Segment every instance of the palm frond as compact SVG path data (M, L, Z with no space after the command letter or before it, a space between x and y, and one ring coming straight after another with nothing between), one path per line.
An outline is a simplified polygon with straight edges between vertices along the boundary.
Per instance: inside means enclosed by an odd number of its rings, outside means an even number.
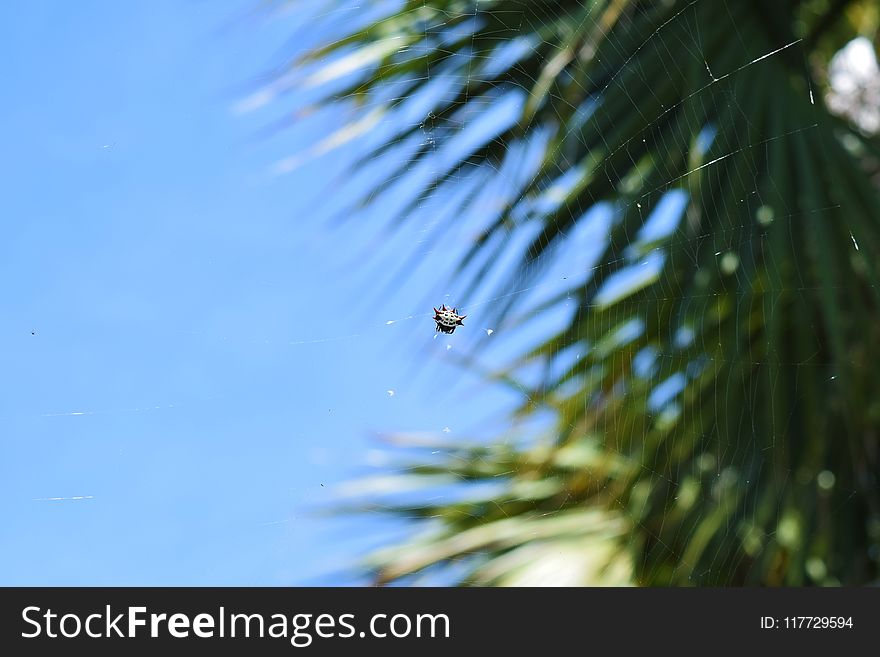
M424 200L469 172L507 172L528 147L542 149L526 176L508 176L504 192L460 264L474 294L512 233L529 228L533 236L503 286L490 292L492 321L512 323L577 299L577 310L555 335L509 362L500 377L516 380L517 372L543 363L545 378L518 411L520 418L551 408L557 420L546 436L519 448L441 445L445 460L401 463L400 474L504 485L486 499L400 505L391 509L425 524L427 532L375 555L370 563L383 583L456 562L467 566L462 584L572 583L707 584L857 584L877 579L880 554L880 494L877 483L880 424L880 199L870 163L878 151L877 141L827 112L815 70L858 29L853 20L868 2L837 3L831 13L819 1L751 2L596 0L589 2L414 0L294 62L306 83L351 78L321 102L355 102L388 127L353 164L355 170L418 139L425 123L395 120L416 106L431 127L431 140L417 145L358 202L372 203L402 175L409 193L398 214L403 219ZM613 216L597 267L537 307L525 307L516 291L536 284L570 235L599 203L610 207ZM671 191L688 195L687 206L675 229L643 239L646 217ZM649 256L662 264L655 276L609 292ZM494 110L507 101L516 108L513 118L490 120ZM566 361L573 346L584 356ZM434 176L409 175L427 167Z

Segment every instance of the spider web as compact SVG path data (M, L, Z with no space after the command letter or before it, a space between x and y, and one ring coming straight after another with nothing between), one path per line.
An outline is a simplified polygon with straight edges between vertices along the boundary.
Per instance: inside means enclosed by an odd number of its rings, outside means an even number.
M360 166L330 177L350 191L337 208L321 199L320 213L376 226L379 237L353 259L352 267L373 267L368 279L386 281L381 294L369 295L371 307L385 311L352 339L396 331L393 348L416 365L401 388L423 378L447 434L453 429L472 438L522 444L546 434L556 415L535 413L527 426L510 419L511 408L483 386L454 394L463 369L498 374L516 406L546 399L552 387L592 346L581 341L560 347L547 357L510 369L516 358L590 312L601 311L608 339L621 346L635 339L644 328L645 289L653 302L682 298L695 310L709 308L720 292L695 293L663 275L667 254L673 248L694 258L710 239L721 271L734 280L755 239L739 208L711 200L709 210L728 222L710 233L684 231L692 178L700 176L706 186L717 185L719 165L737 155L751 159L756 178L758 162L778 140L815 140L813 120L775 130L762 125L719 146L717 128L697 113L679 126L680 138L662 142L656 131L670 112L687 102L699 106L724 84L728 114L744 116L737 78L782 56L800 58L807 69L800 40L776 43L758 53L745 39L728 7L719 7L719 20L742 48L737 60L720 62L706 54L695 13L701 0L694 0L671 15L616 67L601 92L575 111L576 121L557 117L568 132L553 142L553 122L532 119L520 140L507 144L501 161L468 164L470 154L493 140L522 115L533 87L491 84L491 80L534 49L554 54L555 41L500 40L482 49L460 45L437 67L428 63L409 77L390 80L378 95L341 97L341 106L350 108L341 127L306 150L280 160L275 171L288 174L312 156L339 149ZM657 36L683 24L691 30L661 59L669 77L698 61L704 66L705 78L688 97L649 116L642 114L643 97L627 92L629 111L647 121L638 138L655 140L666 156L679 148L699 155L686 173L670 175L655 186L589 207L556 244L533 241L544 225L536 218L556 208L582 172L565 149L583 123L604 119L603 93L640 69L637 53L651 48ZM703 327L682 321L671 343L646 345L633 356L633 369L652 386L644 402L657 422L688 422L681 395L709 361L761 363L753 353L718 353ZM397 49L397 56L414 59L476 30L493 3L473 2L443 20L426 20L423 36ZM487 247L461 271L453 268L505 207L516 201L544 158L557 168L555 181L530 191L528 202L518 203L496 249ZM768 194L747 181L738 181L746 191L738 200L761 227L797 218L797 208L763 198ZM715 478L715 493L733 484L734 476L726 465L744 451L760 449L743 429L742 437L702 460L702 467ZM469 320L454 336L428 336L432 305L458 306ZM352 14L370 14L353 3L327 3L309 21L323 21L347 34ZM641 224L617 246L615 259L602 258L612 227L635 208ZM475 81L489 82L489 89L469 98L449 119L437 123L435 110ZM264 100L298 87L304 77L333 77L334 63L321 62L312 69L279 80ZM460 426L468 401L492 410L495 425ZM632 144L628 141L594 163L596 174L606 176L613 187L627 186L606 163ZM428 292L400 284L422 269L437 273ZM604 270L613 272L591 298L579 298L579 290ZM460 488L435 490L433 502L481 494ZM598 17L587 10L571 29L599 29ZM687 479L689 472L649 470L650 478ZM715 404L725 404L726 388L737 381L716 381ZM544 573L534 583L565 582L570 573ZM742 516L725 519L731 540L742 530ZM370 9L381 15L399 11L399 3L378 3ZM700 357L683 357L681 352L698 340ZM352 488L358 493L382 491L382 484ZM412 428L429 434L439 429L428 422ZM814 103L814 92L805 73L804 94ZM427 582L445 581L446 575L431 570ZM397 146L375 155L375 148L389 141ZM403 443L417 446L423 438L410 435ZM419 128L412 137L400 138L410 126ZM629 440L637 444L643 437L634 429ZM750 410L743 408L740 416L745 427ZM786 292L816 294L805 287ZM396 429L393 412L385 429ZM696 145L683 140L698 133ZM652 93L649 83L638 92ZM431 182L427 194L416 193ZM424 11L426 4L408 11Z
M578 388L584 378L567 376L591 349L620 349L619 363L630 357L636 377L647 382L646 415L658 424L686 422L689 411L681 397L706 368L723 361L731 373L713 382L715 405L726 405L730 389L749 385L735 374L740 364L798 367L806 361L787 361L746 348L720 349L718 340L693 322L725 293L710 289L697 293L666 273L669 252L694 261L709 241L722 276L737 282L743 263L768 240L769 229L756 237L752 227L805 221L804 212L758 183L758 166L777 143L819 139L816 120L799 117L774 125L754 125L739 98L752 92L737 81L783 56L802 62L804 96L816 103L801 39L778 41L759 51L747 43L729 6L719 7L719 22L741 49L735 60L715 61L706 51L696 15L703 5L696 0L681 6L632 50L624 50L603 88L574 110L574 117L533 115L519 139L505 141L498 161L472 160L471 155L495 141L529 109L530 95L543 81L536 75L525 85L491 83L535 51L543 52L539 70L554 69L558 41L536 41L532 34L478 46L474 38L495 3L470 1L443 16L428 14L422 35L394 49L397 32L373 44L395 50L391 61L425 59L411 75L388 79L379 93L343 95L333 110L349 107L341 126L307 150L279 160L276 173L294 172L308 158L339 149L357 166L340 165L331 182L351 192L322 210L329 217L374 224L379 237L353 259L352 269L378 263L365 279L386 282L370 304L388 305L385 317L365 325L358 337L397 331L405 336L393 346L415 363L403 388L423 379L445 427L474 439L524 445L558 431L555 411L529 413L525 424L507 403L485 401L492 422L460 427L461 405L474 397L473 388L454 395L463 368L491 376L513 394L513 408L535 408ZM698 61L705 76L684 99L644 112L644 95L654 93L645 77L635 93L622 86L630 105L625 109L646 123L636 138L655 142L663 159L681 149L692 153L692 166L644 187L640 181L619 179L610 161L633 146L634 138L612 148L590 166L621 192L616 203L601 201L582 209L583 217L556 216L560 234L547 241L547 218L576 186L585 166L568 153L585 123L611 120L604 93L640 76L642 51L651 51L660 36L682 27L675 52L657 53L668 76L681 76ZM644 465L647 477L673 483L708 477L707 493L721 498L738 480L729 464L743 461L743 454L775 447L757 444L748 430L751 404L743 403L739 429L717 453L704 454L696 473ZM726 197L704 199L705 211L721 218L709 232L686 230L695 177L709 190L724 184L722 163L743 156L750 179L734 181L743 191L732 205ZM401 3L375 3L368 11L352 3L328 3L309 20L343 36L351 33L352 11L368 23L374 16L425 12L429 3L411 3L403 13ZM649 344L627 357L625 347L645 330L644 310L681 297L686 300L671 340ZM604 345L576 339L538 358L519 358L592 312L600 315ZM358 56L344 50L338 61L321 61L280 79L269 96L297 89L304 79L340 83L340 62ZM458 306L469 320L454 336L435 335L428 341L432 305ZM723 86L724 116L742 118L751 129L739 135L720 131L702 112ZM620 426L613 415L593 432L630 433L626 457L649 429ZM601 30L600 15L582 7L567 17L572 30ZM492 497L490 491L437 488L431 501ZM635 210L638 221L606 256L610 232ZM750 521L740 514L725 519L724 535L737 542ZM658 134L670 114L686 104L699 110L681 117L666 141ZM513 208L503 227L474 257L473 248L509 206ZM554 180L528 187L543 161L556 168ZM404 445L433 445L443 455L442 442L411 434L399 438ZM769 290L771 296L814 294L800 274L801 287ZM436 115L464 88L464 102L439 122ZM437 273L426 293L426 276L414 288L402 282L426 270ZM566 582L571 573L542 573L531 583ZM836 363L812 359L811 365L826 369L833 382ZM378 70L368 58L351 75ZM586 298L581 292L600 276L604 282ZM429 55L437 49L450 56L433 66ZM808 210L817 216L841 206L831 205ZM736 322L747 321L747 309L736 307ZM678 554L682 569L694 571L685 554ZM429 434L439 430L428 423L413 428ZM834 474L824 470L819 476L829 488ZM447 581L433 569L426 581ZM657 537L658 550L676 550ZM708 572L691 572L695 581L703 581ZM720 561L715 568L735 569L737 565ZM638 17L620 17L625 29ZM811 564L821 580L822 563ZM527 18L533 4L520 4ZM757 546L769 536L750 537Z

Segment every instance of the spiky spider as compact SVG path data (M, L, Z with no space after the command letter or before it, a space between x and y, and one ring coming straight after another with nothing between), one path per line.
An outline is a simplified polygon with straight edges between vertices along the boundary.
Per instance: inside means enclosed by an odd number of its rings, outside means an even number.
M448 334L452 334L458 326L463 325L462 321L466 316L457 314L457 308L448 308L442 304L441 309L433 308L435 312L434 320L436 323L436 330Z

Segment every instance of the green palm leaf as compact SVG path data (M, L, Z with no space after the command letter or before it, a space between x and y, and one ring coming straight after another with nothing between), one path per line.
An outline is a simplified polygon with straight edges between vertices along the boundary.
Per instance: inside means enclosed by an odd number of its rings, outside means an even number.
M412 188L399 218L456 181L526 169L506 179L505 191L460 265L473 293L513 234L529 226L534 235L487 310L509 326L577 299L578 309L556 334L521 354L495 376L519 386L519 373L538 364L546 374L517 413L522 420L549 408L556 418L552 431L512 447L483 440L457 446L437 442L445 458L401 462L399 475L431 485L444 476L463 490L463 500L383 506L425 526L412 540L376 553L369 563L382 583L458 563L466 584L860 584L877 579L880 554L880 495L877 484L880 421L880 203L876 182L878 141L828 113L821 101L821 72L831 53L872 21L871 2L637 1L413 0L295 61L305 85L345 80L320 103L344 99L365 105L356 120L394 118L413 99L422 99L434 139L412 147L422 128L406 121L354 163L354 172L382 155L408 152L359 202L372 203L398 177L428 161L436 174ZM598 204L609 204L613 217L598 266L539 307L524 307L516 291L537 284L570 235ZM649 213L671 192L687 193L688 205L678 226L661 237L641 238ZM507 98L517 101L516 117L479 137L468 129ZM609 286L647 257L663 258L658 273L611 295ZM429 85L442 75L449 85L431 97ZM542 155L528 166L522 153L538 147ZM472 491L480 481L496 486L489 495ZM457 151L442 148L465 135L470 139ZM658 402L663 381L677 393Z

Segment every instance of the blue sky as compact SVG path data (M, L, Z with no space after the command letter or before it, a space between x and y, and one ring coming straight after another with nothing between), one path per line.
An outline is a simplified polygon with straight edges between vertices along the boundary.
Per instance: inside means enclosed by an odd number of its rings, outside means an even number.
M376 438L387 432L422 432L447 438L512 439L516 432L504 419L521 394L486 382L457 364L459 355L491 331L483 361L499 364L519 345L538 340L575 309L567 305L516 331L517 344L488 318L495 299L485 290L467 300L446 273L503 190L487 185L470 221L451 223L441 205L471 184L461 180L425 203L395 232L386 228L412 182L429 177L446 155L413 170L370 208L338 221L339 205L367 180L387 175L389 160L375 160L349 178L350 147L313 161L299 156L356 115L340 106L290 124L291 108L308 102L305 92L292 90L260 106L269 71L322 35L301 15L254 15L254 0L122 2L19 2L0 5L0 78L5 87L0 112L3 235L0 277L0 585L271 585L364 583L353 567L365 550L401 533L401 527L375 515L344 518L322 515L337 499L339 485L386 465L389 451ZM521 302L539 303L587 276L601 252L610 209L599 206L571 234L538 285L522 290ZM647 224L645 239L659 238L674 225L686 201L680 193L659 206ZM434 336L431 305L465 305L466 325L452 336ZM605 291L610 297L655 275L660 263L645 259ZM492 132L518 108L515 93L493 104L494 116L480 118L479 130ZM506 244L505 257L514 256L530 235L525 231ZM404 120L418 122L426 107L416 98ZM471 149L474 134L437 147ZM524 163L541 152L530 145L519 155ZM445 82L438 75L430 89L442 94ZM279 176L278 162L299 165Z
M307 143L295 128L267 141L259 136L272 112L238 115L231 109L255 88L255 78L277 62L291 32L286 23L245 16L256 3L163 0L147 3L90 2L7 2L0 7L2 172L2 311L0 317L0 585L273 585L358 582L355 576L340 570L390 531L376 518L333 520L314 514L330 501L334 484L364 473L379 457L375 436L383 431L476 432L514 400L509 393L483 385L451 364L457 334L441 345L423 306L438 283L428 266L387 289L387 275L402 263L393 250L364 262L361 255L378 235L368 219L332 227L315 197L339 165L330 157L283 177L268 175L272 164ZM396 236L400 255L419 243L421 224ZM466 323L480 331L479 312Z

